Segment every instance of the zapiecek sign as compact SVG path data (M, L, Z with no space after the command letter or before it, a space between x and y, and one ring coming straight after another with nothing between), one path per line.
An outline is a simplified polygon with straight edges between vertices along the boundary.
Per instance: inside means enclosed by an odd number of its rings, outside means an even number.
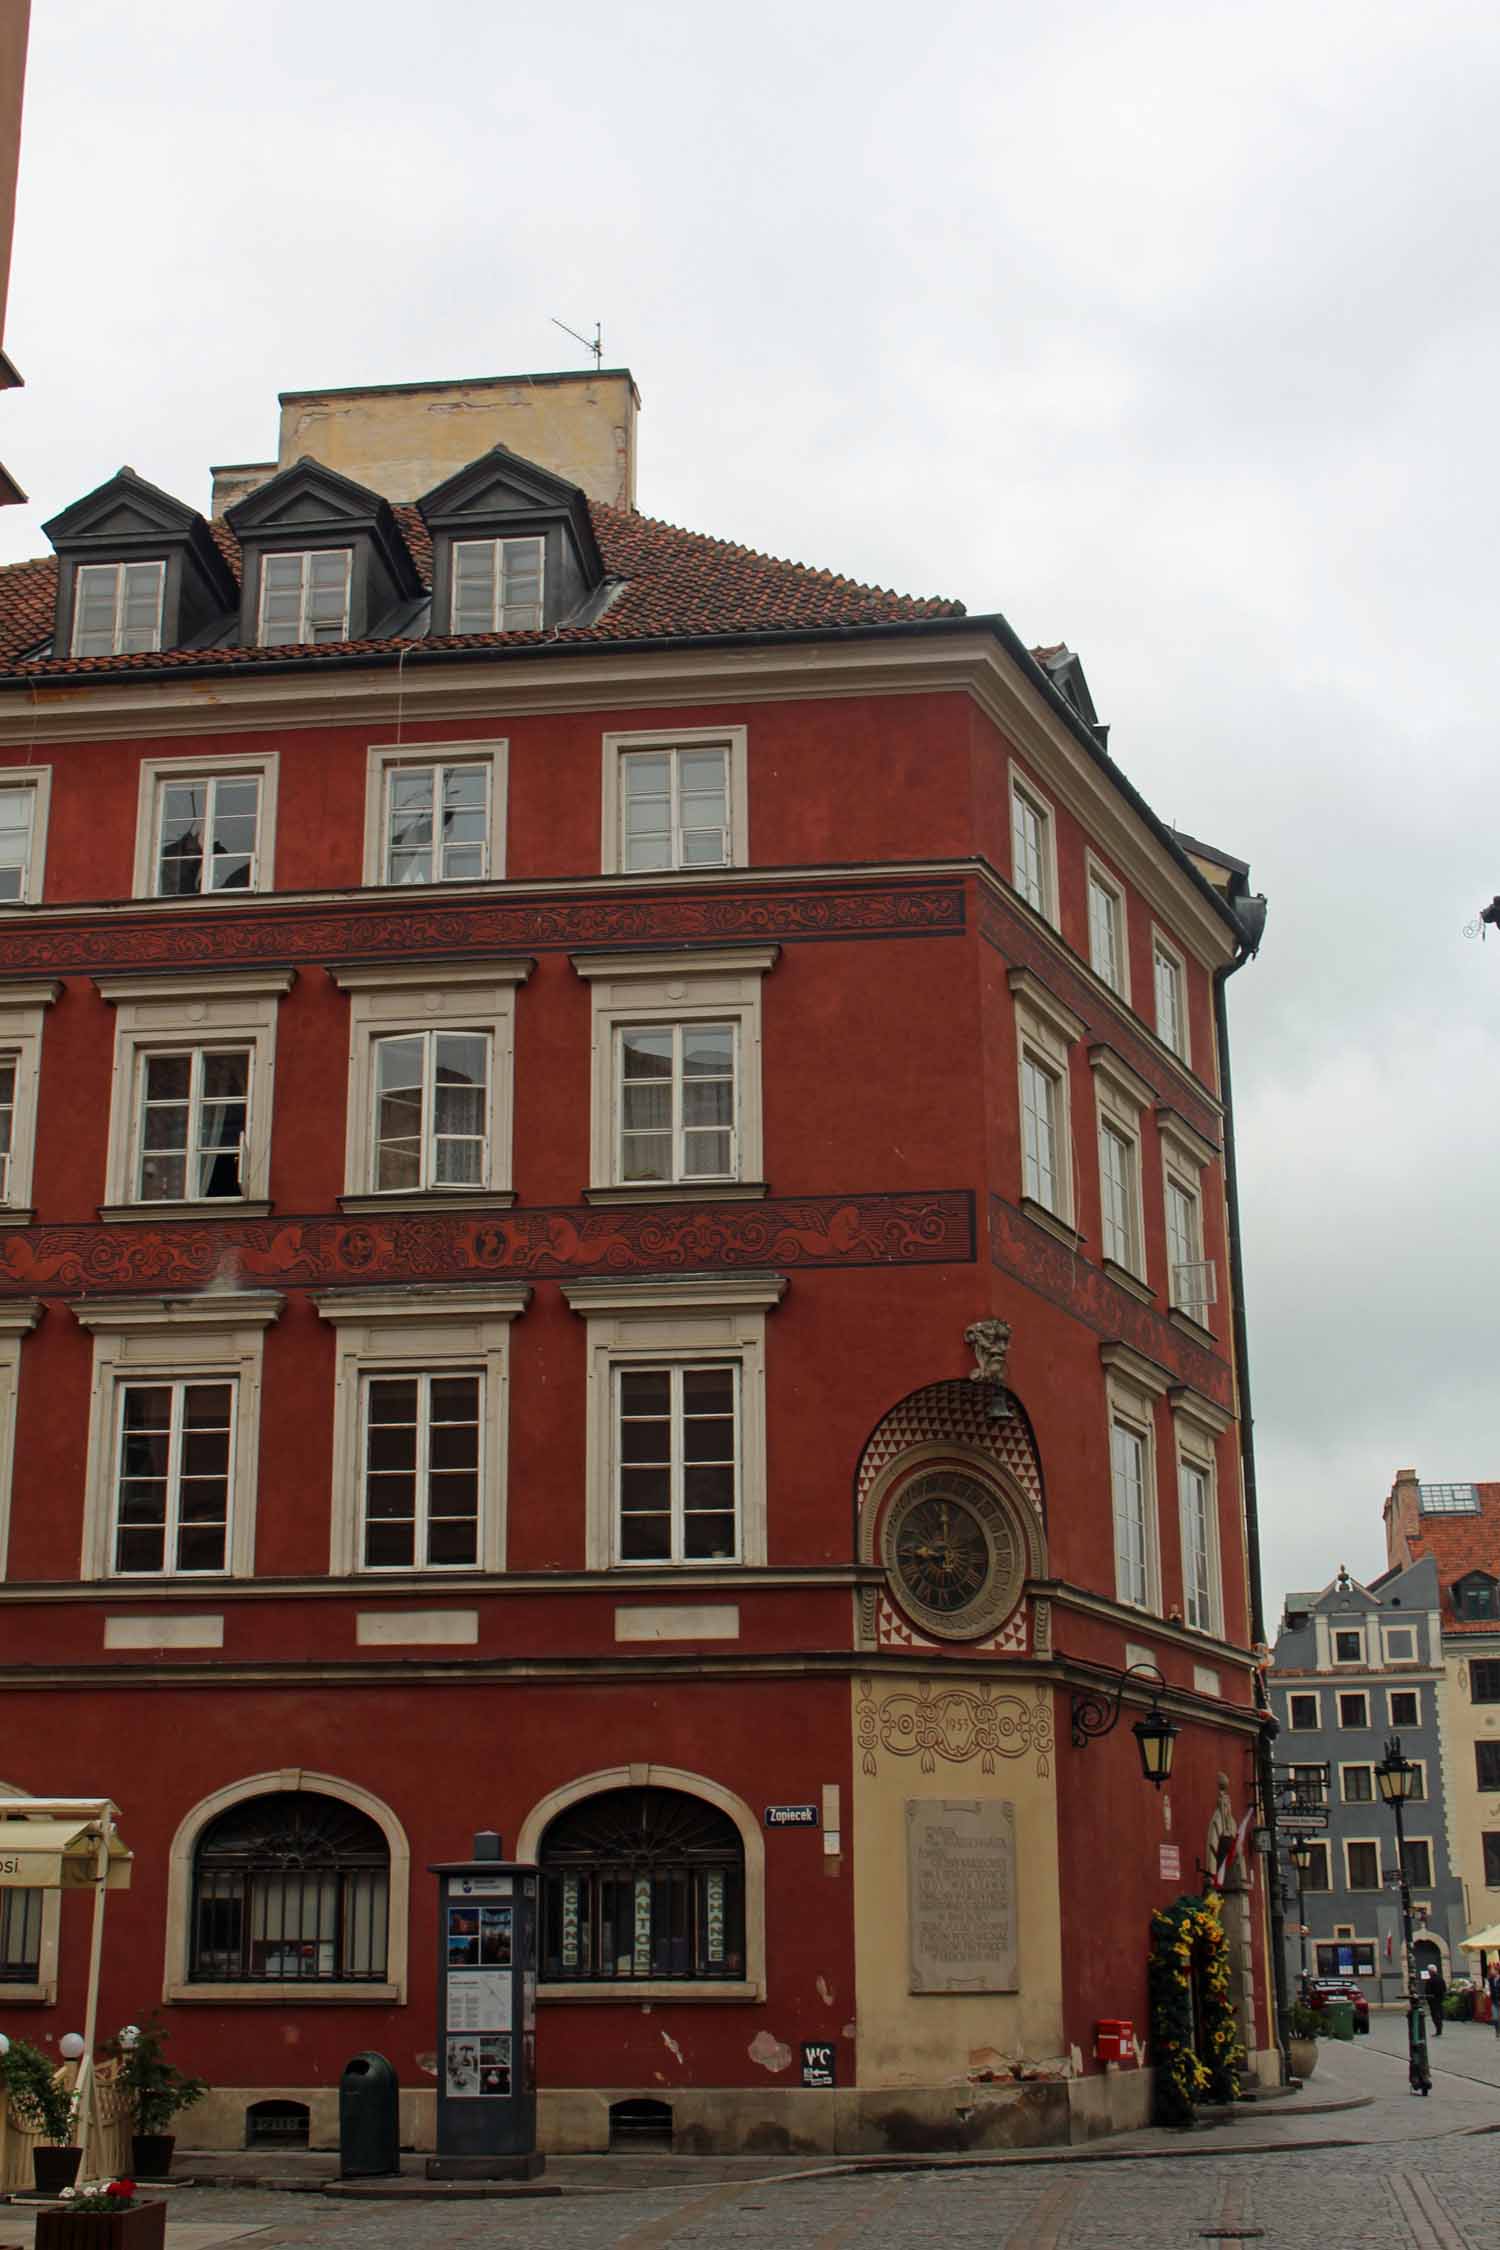
M818 1808L814 1803L766 1806L764 1818L766 1828L816 1828L819 1824Z

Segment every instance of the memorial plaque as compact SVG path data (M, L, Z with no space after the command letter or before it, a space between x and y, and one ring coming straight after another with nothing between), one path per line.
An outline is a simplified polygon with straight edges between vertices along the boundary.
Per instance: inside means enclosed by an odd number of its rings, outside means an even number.
M910 1989L913 1993L1006 1992L1018 1990L1015 1870L1015 1808L1010 1801L920 1799L907 1802Z

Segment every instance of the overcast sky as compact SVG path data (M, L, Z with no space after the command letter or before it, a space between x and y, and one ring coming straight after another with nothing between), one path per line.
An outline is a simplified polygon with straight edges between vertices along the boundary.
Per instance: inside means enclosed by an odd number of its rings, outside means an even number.
M208 464L274 454L278 389L576 367L583 358L548 321L604 330L607 364L629 364L643 393L639 503L648 513L914 593L945 593L1079 651L1119 761L1163 816L1247 859L1271 906L1263 955L1230 986L1268 1609L1286 1588L1382 1566L1381 1501L1402 1464L1429 1480L1500 1476L1495 1367L1500 946L1464 934L1500 882L1496 771L1497 310L1493 122L1500 91L1500 10L1428 0L1244 5L789 4L526 7L385 0L34 0L8 346L28 385L0 402L1 456L36 504L0 513L0 560L46 551L38 523L122 464L206 507Z

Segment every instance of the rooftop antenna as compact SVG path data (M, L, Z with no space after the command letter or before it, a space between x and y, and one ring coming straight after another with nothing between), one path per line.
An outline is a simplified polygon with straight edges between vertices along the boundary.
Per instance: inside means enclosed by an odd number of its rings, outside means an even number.
M596 321L595 333L592 341L553 316L552 322L576 340L593 355L596 373L602 369L603 346L602 341L602 325Z

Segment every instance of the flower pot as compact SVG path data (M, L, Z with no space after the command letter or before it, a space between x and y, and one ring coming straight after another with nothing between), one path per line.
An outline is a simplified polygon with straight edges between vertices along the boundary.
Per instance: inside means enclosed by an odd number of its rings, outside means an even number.
M82 2154L80 2147L38 2144L32 2150L35 2191L40 2196L56 2196L76 2182Z
M1313 2072L1319 2059L1316 2039L1292 2037L1288 2043L1289 2058L1293 2075L1305 2081Z
M159 2180L167 2178L170 2172L176 2137L171 2134L137 2134L132 2137L131 2177L140 2180Z
M165 2201L140 2202L114 2213L73 2213L64 2207L37 2213L34 2250L163 2250L167 2207Z

